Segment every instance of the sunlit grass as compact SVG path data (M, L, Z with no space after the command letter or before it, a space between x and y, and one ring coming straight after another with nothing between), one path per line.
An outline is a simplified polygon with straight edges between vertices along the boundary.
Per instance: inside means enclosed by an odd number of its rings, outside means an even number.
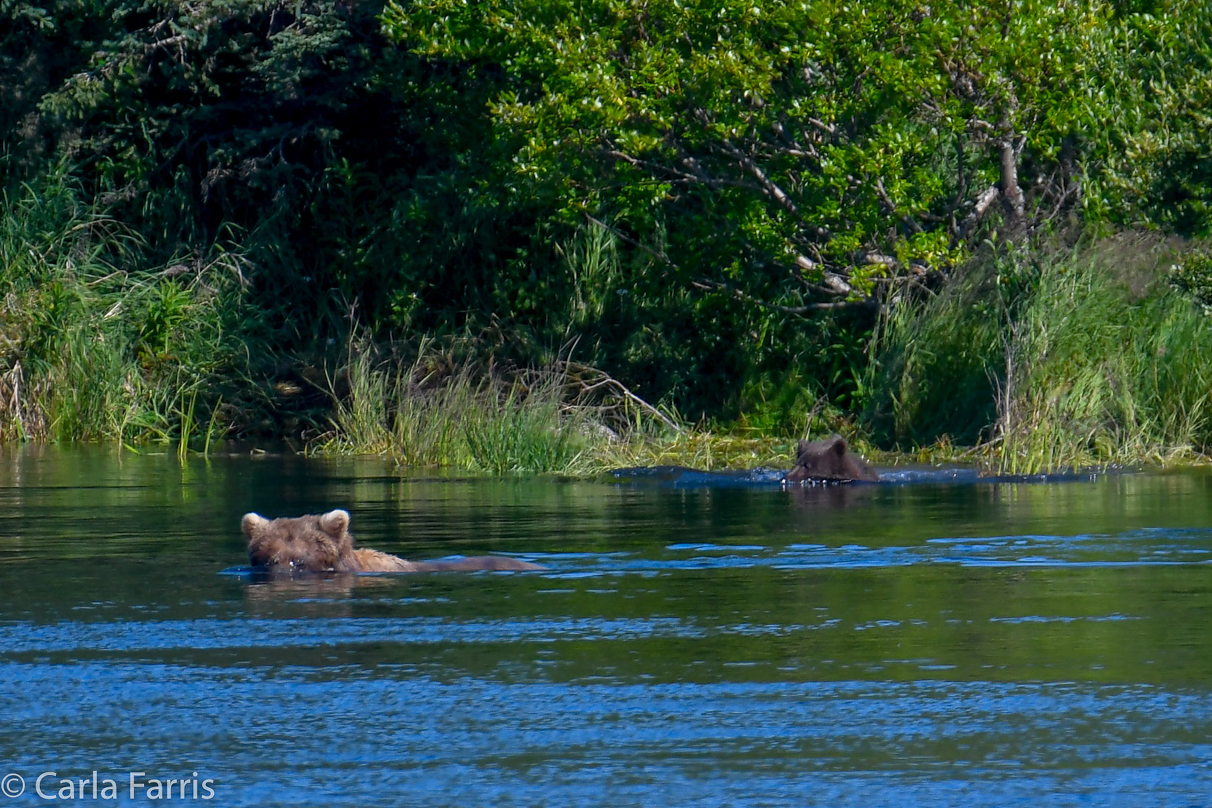
M225 426L219 416L219 379L239 377L241 346L229 329L239 298L239 257L224 254L167 265L147 264L140 239L81 199L78 189L60 175L49 175L36 186L13 186L0 192L0 426L0 441L112 441L128 444L153 440L204 449Z
M998 472L1022 473L1111 464L1163 465L1205 454L1212 445L1212 320L1200 306L1165 283L1173 246L1152 239L1123 237L1060 253L1013 253L970 273L915 309L907 306L887 321L879 346L870 423L911 450L917 446L956 443L973 447L966 454Z
M1205 451L1212 441L1209 401L1212 388L1212 320L1187 299L1163 287L1135 295L1097 255L1042 274L1037 289L1018 316L1008 351L1009 393L1002 403L996 443L1000 468L1013 472L1087 465L1164 463Z
M433 370L424 344L413 362L378 361L369 347L351 347L347 369L348 393L336 400L332 432L313 448L324 453L389 454L405 467L447 467L486 472L577 473L588 469L584 454L589 439L583 434L579 414L564 407L556 381L527 385L522 379L504 380L487 375L477 379L469 366L447 374Z
M784 438L756 438L714 433L703 429L691 429L681 433L658 436L650 435L634 437L628 440L600 444L595 447L595 467L602 470L624 467L669 466L682 466L705 470L746 469L761 467L790 467L795 448Z
M703 469L736 469L760 466L788 466L793 450L787 439L722 434L684 424L675 415L644 408L615 388L604 395L586 395L587 388L599 394L605 387L587 382L566 367L510 375L477 373L470 364L440 374L433 369L441 364L423 348L418 358L407 364L375 359L372 351L364 346L351 351L348 367L348 393L337 399L332 431L312 448L323 453L386 454L408 467L443 467L498 474L520 472L587 476L626 466L680 465Z

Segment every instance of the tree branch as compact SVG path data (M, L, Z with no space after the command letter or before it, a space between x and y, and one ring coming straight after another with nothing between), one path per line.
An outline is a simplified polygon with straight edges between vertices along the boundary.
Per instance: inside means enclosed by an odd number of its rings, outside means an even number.
M1011 135L1002 139L1000 147L1000 181L1002 198L1006 202L1012 218L1015 222L1021 222L1025 213L1025 197L1018 180L1018 161L1021 150L1021 145L1016 148L1015 141Z
M725 292L740 300L773 310L789 314L804 314L815 311L850 308L874 308L882 311L883 307L873 298L867 297L859 301L843 301L808 304L796 307L784 306L763 301L729 285L698 276L691 281L693 286L704 290ZM821 265L802 255L798 255L795 260L797 267L815 272L820 272L827 289L821 289L813 284L809 285L823 292L846 296L855 294L856 290L838 274L825 269ZM678 265L662 252L658 252L621 232L616 228L591 215L585 214L588 221L610 232L625 242L641 250L676 271L680 271Z
M882 306L873 298L868 297L858 301L842 301L807 304L800 306L787 306L770 303L754 297L736 288L723 283L700 277L692 280L692 286L709 291L725 292L737 299L763 308L788 314L801 315L819 311L853 308L868 308L882 310Z
M972 211L964 218L959 227L959 234L961 238L966 238L977 223L985 214L989 208L1000 195L1000 189L996 186L990 186L977 197Z
M612 387L627 400L650 413L675 433L683 434L685 430L657 408L634 393L619 381L600 369L574 363L567 361L564 367L569 370L578 370L583 373L591 373L598 376L599 380L584 386L582 392L587 393L603 385Z
M735 146L728 140L724 140L722 147L724 151L735 159L755 177L762 189L788 212L798 217L798 209L792 200L777 184L770 180L762 169L747 155Z
M886 190L880 177L877 177L874 187L877 195L883 204L887 207L890 214L897 215L897 207ZM913 233L922 233L922 228L909 214L903 214L898 217Z

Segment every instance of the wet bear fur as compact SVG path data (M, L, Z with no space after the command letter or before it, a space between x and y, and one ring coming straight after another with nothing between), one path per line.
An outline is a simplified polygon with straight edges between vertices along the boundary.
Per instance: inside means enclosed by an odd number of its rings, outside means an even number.
M795 466L784 478L785 482L798 483L809 481L830 481L837 482L860 481L879 482L879 473L861 457L851 452L846 442L842 437L836 435L823 441L799 441Z
M338 509L319 515L306 515L294 518L267 519L255 513L244 514L241 525L248 542L249 561L252 567L278 571L339 572L395 572L541 570L541 566L513 558L494 556L480 556L448 560L414 562L374 550L357 548L349 530L350 516L346 511Z

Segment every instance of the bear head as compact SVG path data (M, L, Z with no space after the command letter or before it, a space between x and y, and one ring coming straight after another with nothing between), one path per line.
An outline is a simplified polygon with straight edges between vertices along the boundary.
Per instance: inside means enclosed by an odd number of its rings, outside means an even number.
M879 474L864 459L850 452L847 443L842 437L836 435L828 439L817 441L799 441L795 467L783 478L787 482L800 482L810 480L835 481L859 481L878 482Z
M271 569L304 570L314 572L339 571L356 571L361 568L356 559L353 538L348 530L350 517L346 511L338 509L319 515L307 515L295 518L267 519L255 513L245 514L241 521L242 530L248 541L249 562L252 566Z

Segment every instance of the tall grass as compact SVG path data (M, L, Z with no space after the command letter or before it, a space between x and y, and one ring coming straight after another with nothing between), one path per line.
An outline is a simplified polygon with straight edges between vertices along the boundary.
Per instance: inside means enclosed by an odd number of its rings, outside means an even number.
M453 371L442 366L424 345L412 363L378 359L369 345L351 350L346 372L348 392L336 400L332 434L317 448L329 452L389 454L404 466L442 466L489 472L578 473L586 471L589 422L584 413L564 405L560 378L553 374L526 374L507 380L490 372L476 373L470 364Z
M352 345L343 371L331 377L335 406L331 432L311 448L324 453L389 454L403 466L452 468L500 474L517 472L580 475L626 466L647 465L684 465L699 468L747 468L759 465L788 465L792 450L785 440L718 435L684 424L676 414L658 411L602 372L564 361L544 370L504 370L467 360L457 360L425 343L410 363L382 356L369 344Z
M35 184L0 188L0 440L121 441L207 442L224 425L217 416L222 385L217 381L239 376L241 349L232 329L240 294L240 258L220 252L208 257L193 256L166 264L148 261L141 240L95 207L82 202L79 190L61 174L44 177Z
M1167 270L1175 258L1173 245L1141 236L1122 236L1066 251L1012 252L969 268L964 276L916 309L905 308L887 320L879 339L868 420L888 439L913 446L948 439L961 443L980 443L989 463L1004 472L1023 473L1087 465L1163 463L1212 448L1212 321L1200 306L1167 283Z

